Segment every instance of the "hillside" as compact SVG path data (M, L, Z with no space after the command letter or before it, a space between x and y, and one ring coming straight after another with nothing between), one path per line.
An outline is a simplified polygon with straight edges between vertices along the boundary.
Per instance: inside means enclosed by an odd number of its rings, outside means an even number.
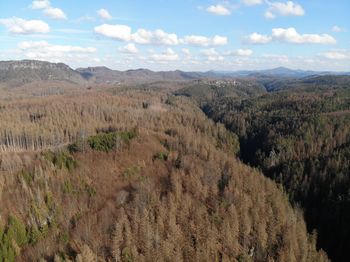
M187 83L186 86L175 91L174 94L178 96L183 96L190 97L196 101L199 105L203 105L207 103L223 97L245 98L263 94L266 93L264 86L254 81L248 79L241 79L227 80L221 79L223 80L198 80Z
M160 72L156 72L146 69L140 69L123 71L113 70L106 67L91 67L87 68L78 68L77 71L87 80L94 83L99 84L119 84L142 83L162 81L181 81L194 79L200 76L199 74L191 73L187 73L179 70L175 71Z
M95 92L65 96L52 96L1 102L2 152L0 156L0 198L2 205L0 225L0 260L13 261L36 261L43 258L49 261L62 259L80 261L200 261L327 261L326 255L315 248L316 235L308 235L301 212L291 207L286 197L275 183L263 176L257 171L241 163L235 156L239 150L237 137L225 129L223 125L213 123L187 98L175 97L162 92L131 90L121 91L115 90L110 92Z
M143 83L148 83L160 81L182 81L191 80L203 77L201 74L197 73L184 72L179 70L173 71L164 71L156 72L146 69L142 69L122 71L114 70L104 67L97 67L79 68L74 70L67 65L62 63L55 63L33 60L23 60L19 61L0 61L0 86L16 88L31 84L49 84L55 82L62 85L60 86L72 84L83 87L94 85L138 84Z
M23 60L21 61L0 61L0 84L3 83L10 86L18 86L32 82L49 81L65 81L69 83L82 84L84 83L84 80L80 74L66 65L62 63L51 63L42 61L30 60Z
M287 78L282 78L270 76L260 76L253 78L256 81L261 84L265 87L267 91L271 92L285 90L293 90L308 91L323 90L338 89L342 88L345 89L349 88L350 76L346 75L314 75L301 78L295 78L291 77Z
M285 188L289 198L292 203L303 208L307 224L310 231L316 229L319 237L318 246L326 250L332 260L337 261L348 261L347 251L349 247L350 228L348 224L350 217L349 202L350 154L349 150L350 142L350 95L349 91L350 81L345 77L333 77L325 76L303 80L307 85L307 89L303 86L283 92L271 93L258 97L245 99L226 97L207 103L203 108L208 116L218 122L224 123L230 130L239 136L240 144L240 158L245 162L262 170L264 174L279 183Z

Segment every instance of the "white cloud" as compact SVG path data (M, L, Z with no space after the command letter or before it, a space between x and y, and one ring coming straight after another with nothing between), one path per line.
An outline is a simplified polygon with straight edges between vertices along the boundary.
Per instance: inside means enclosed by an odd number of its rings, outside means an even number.
M112 18L111 14L108 12L108 10L101 8L103 9L98 10L97 13L99 16L100 17L103 19L107 20L111 20Z
M212 45L215 46L219 46L226 45L228 42L228 38L226 37L216 35L216 36L213 37L212 41Z
M90 31L86 30L77 29L73 28L60 28L62 29L57 29L54 31L70 34L77 34L90 33Z
M217 52L214 48L210 48L208 49L204 49L199 52L206 57L208 61L215 62L219 61L223 61L224 59L224 57Z
M295 28L291 27L289 28L276 28L272 29L272 33L271 36L265 35L260 34L255 32L245 37L245 42L252 44L265 44L274 41L289 43L302 44L335 44L337 39L328 34L301 34L297 32Z
M136 47L133 43L130 43L124 46L119 48L118 50L123 53L130 54L134 54L138 53L138 49Z
M33 9L42 9L44 14L49 17L53 19L67 19L67 17L65 13L60 8L52 7L50 1L48 0L34 0L31 5L30 7Z
M338 49L340 50L333 50L323 53L321 53L321 56L327 58L327 59L336 60L350 60L350 50Z
M154 61L161 62L175 61L179 60L179 58L178 54L174 52L171 48L167 48L166 51L160 54L154 54L149 57Z
M50 7L50 2L47 0L36 0L32 2L31 8L34 9L45 9L49 7Z
M189 49L187 48L182 48L183 55L184 54L187 56L191 56L191 53Z
M275 40L283 42L302 44L308 43L313 44L335 44L336 40L331 36L327 34L299 34L296 30L295 28L291 27L286 29L282 28L276 28L272 29L272 38Z
M158 29L154 31L150 31L143 29L138 29L135 33L131 35L132 40L136 43L141 44L146 44L167 45L176 45L179 43L178 38L176 34L164 32L163 30L159 29Z
M85 47L66 45L52 45L45 41L35 41L37 42L29 41L24 41L19 44L20 49L25 50L33 50L37 49L42 52L74 52L91 53L96 52L97 49L93 47Z
M75 23L82 23L86 21L93 21L96 19L92 16L88 15L84 15L72 21Z
M335 32L344 32L345 30L345 29L336 25L335 24L332 28L332 31Z
M274 18L278 15L283 16L302 16L306 13L305 12L302 6L298 4L291 1L288 1L284 3L282 2L273 2L269 3L268 1L269 7L265 13L265 17L269 19L273 19Z
M275 16L271 11L267 10L264 14L265 18L270 19L274 19L275 17Z
M168 33L160 29L153 31L148 30L144 29L139 29L134 33L132 33L132 29L128 26L124 25L116 25L104 24L94 28L95 33L99 34L122 41L133 42L139 44L162 45L173 45L184 44L207 47L208 46L220 46L228 44L228 38L223 36L219 36L217 35L212 38L196 35L185 36L183 39L179 39L177 35L173 33Z
M252 44L264 44L268 43L272 40L270 36L264 35L254 32L245 38L245 42Z
M97 51L97 49L93 47L85 47L66 45L52 45L45 41L38 41L34 42L30 41L23 41L18 46L27 58L34 59L42 59L52 61L61 61L68 58L79 57L85 54L89 54L93 53Z
M248 6L259 5L263 3L263 0L243 0L243 3Z
M217 35L212 38L207 37L203 36L193 35L189 35L191 36L185 36L181 41L182 43L197 46L201 46L205 47L210 46L220 46L225 45L229 42L228 41L227 37L219 36Z
M307 59L303 59L303 61L304 63L311 64L315 63L315 60L310 58L305 58Z
M179 42L178 38L176 34L168 33L160 29L154 31L150 31L143 29L139 29L134 33L132 33L132 29L128 26L124 25L114 25L104 24L94 28L95 33L99 34L122 41L131 41L140 44L168 45L177 45Z
M130 41L131 39L131 29L129 26L123 25L114 25L104 24L94 28L94 32L102 35L108 37L122 41Z
M250 49L236 49L238 50L231 51L227 53L226 54L226 55L233 56L240 56L244 57L251 56L253 53L254 52Z
M188 44L200 46L208 46L210 43L211 42L209 38L202 36L193 35L189 36L185 36L183 40L182 41L186 44Z
M48 24L40 20L26 20L21 18L13 17L12 18L0 19L0 24L1 24L7 27L8 32L16 34L23 34L42 33L47 33L51 30Z
M206 7L206 11L216 15L226 16L231 14L231 13L230 9L229 9L222 5L218 4L219 5L212 5L207 8Z
M65 14L61 9L57 8L50 7L48 8L43 11L45 15L51 18L56 19L67 19L67 18Z

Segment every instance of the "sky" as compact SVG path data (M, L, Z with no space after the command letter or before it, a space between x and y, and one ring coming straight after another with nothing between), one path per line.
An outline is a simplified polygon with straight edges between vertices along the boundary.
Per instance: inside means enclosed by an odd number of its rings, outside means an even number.
M0 0L0 60L32 59L66 63L72 67L104 66L120 70L143 68L154 70L171 70L200 71L215 70L228 71L266 69L282 66L294 69L315 70L350 71L350 0L302 0L296 1L274 0L142 0L104 0L94 1L72 0L14 0L10 1Z

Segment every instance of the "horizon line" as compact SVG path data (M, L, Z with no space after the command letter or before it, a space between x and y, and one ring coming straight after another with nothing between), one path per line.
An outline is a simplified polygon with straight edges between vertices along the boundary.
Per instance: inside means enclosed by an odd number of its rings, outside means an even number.
M277 66L272 68L258 69L251 69L229 70L217 70L213 69L201 71L186 71L181 69L165 70L154 70L147 68L139 67L141 68L130 68L125 70L117 69L113 69L105 65L90 66L84 67L73 67L67 63L63 62L54 62L46 60L32 59L14 59L12 60L0 60L0 62L19 62L28 61L41 62L55 64L63 64L74 70L92 68L106 68L110 70L123 72L130 71L144 70L148 70L152 72L172 72L177 71L189 73L207 73L211 72L222 73L230 73L247 72L251 72L270 71L278 69L285 69L293 71L311 72L322 73L350 73L350 71L323 70L302 69L298 68L296 69L284 66Z

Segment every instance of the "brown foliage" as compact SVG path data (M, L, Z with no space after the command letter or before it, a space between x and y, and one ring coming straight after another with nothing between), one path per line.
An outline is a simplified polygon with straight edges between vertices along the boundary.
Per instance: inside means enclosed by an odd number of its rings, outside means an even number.
M314 241L310 240L301 214L290 206L286 198L272 181L263 177L259 172L244 165L234 157L234 140L222 125L215 124L185 98L173 98L170 105L165 94L141 91L126 91L113 96L106 93L98 93L69 97L52 97L5 103L4 110L0 111L2 142L4 151L12 149L26 151L20 153L2 153L0 180L1 198L1 214L3 219L13 212L25 222L29 233L40 232L39 236L22 249L19 258L25 261L34 261L40 258L51 259L59 254L78 261L99 261L115 259L119 261L242 261L246 260L263 261L327 261L326 255L316 250ZM138 129L138 136L127 145L107 153L90 150L71 154L77 164L72 170L52 164L41 152L29 151L55 147L55 151L83 136L93 135L100 129L111 127L121 130ZM142 108L142 101L149 101L155 107ZM167 153L167 158L153 158L161 153ZM12 169L10 155L17 156ZM42 115L33 121L32 114Z

